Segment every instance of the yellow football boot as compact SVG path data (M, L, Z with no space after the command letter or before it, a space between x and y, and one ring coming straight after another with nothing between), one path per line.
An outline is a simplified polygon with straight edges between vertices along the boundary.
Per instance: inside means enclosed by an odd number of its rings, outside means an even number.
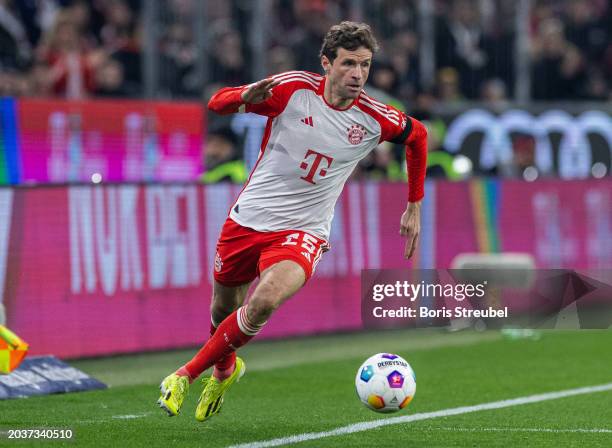
M174 373L165 378L160 385L161 395L157 402L158 405L167 412L169 416L176 416L180 411L183 402L189 390L189 382L187 376L180 376Z
M234 372L227 378L221 382L212 376L208 378L203 379L204 388L199 398L195 413L195 418L199 421L203 421L220 412L223 402L223 396L230 386L239 380L245 374L245 363L241 358L237 357Z

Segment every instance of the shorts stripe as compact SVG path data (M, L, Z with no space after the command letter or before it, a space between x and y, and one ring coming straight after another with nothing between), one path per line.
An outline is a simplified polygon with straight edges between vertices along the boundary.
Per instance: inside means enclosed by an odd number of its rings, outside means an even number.
M312 270L312 274L314 274L316 267L321 258L323 251L323 246L320 246L316 256L314 260L313 259Z

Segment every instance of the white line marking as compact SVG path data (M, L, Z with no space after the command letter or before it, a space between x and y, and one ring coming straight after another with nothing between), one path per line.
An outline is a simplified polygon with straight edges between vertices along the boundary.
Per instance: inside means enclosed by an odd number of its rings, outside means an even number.
M151 412L147 412L145 413L137 414L117 415L112 416L112 419L132 419L143 418L148 416L152 413Z
M137 414L115 415L111 416L97 419L77 420L71 423L78 424L97 424L106 422L110 422L114 420L121 419L126 419L124 420L143 418L147 417L153 414L152 412L146 412L144 413Z
M544 428L468 428L446 427L428 427L426 428L420 428L420 430L437 431L441 430L445 431L462 432L532 432L555 433L612 433L612 429L602 428L595 428L591 429L581 428L566 429Z
M292 444L312 440L355 433L390 425L406 423L441 417L445 417L486 410L498 409L569 397L579 395L612 390L612 383L602 384L602 385L585 387L522 397L469 406L465 406L430 412L357 423L337 428L333 430L313 433L305 433L287 437L255 442L233 445L229 448L261 448Z

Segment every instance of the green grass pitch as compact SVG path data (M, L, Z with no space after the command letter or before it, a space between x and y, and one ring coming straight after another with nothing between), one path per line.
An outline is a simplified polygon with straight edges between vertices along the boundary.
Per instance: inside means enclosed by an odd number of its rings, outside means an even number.
M110 384L108 390L0 402L0 428L71 428L75 435L72 441L0 441L0 445L6 446L183 447L221 447L334 429L351 424L515 398L612 382L612 331L545 331L540 340L506 340L497 332L475 333L471 332L449 333L431 330L403 330L318 337L285 341L253 343L241 352L247 364L247 374L229 391L222 413L205 423L196 423L193 414L200 387L195 382L180 416L169 419L156 405L159 380L190 357L194 350L76 361L71 364ZM322 438L298 443L295 447L377 447L381 446L448 447L499 447L518 446L541 447L612 447L612 390L553 400L392 425L355 433ZM390 415L377 414L360 405L354 390L354 375L362 361L376 352L397 352L409 361L417 374L417 393L411 405L402 412Z

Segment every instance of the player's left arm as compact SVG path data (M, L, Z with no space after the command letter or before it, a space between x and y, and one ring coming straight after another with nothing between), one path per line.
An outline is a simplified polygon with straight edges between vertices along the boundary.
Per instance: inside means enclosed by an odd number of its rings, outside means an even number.
M400 125L389 131L393 134L387 140L397 143L404 144L406 149L406 158L408 177L408 203L400 221L400 235L406 237L404 256L408 259L412 257L416 248L421 226L421 205L424 194L424 183L426 170L427 148L427 129L421 122L400 112L402 119Z

